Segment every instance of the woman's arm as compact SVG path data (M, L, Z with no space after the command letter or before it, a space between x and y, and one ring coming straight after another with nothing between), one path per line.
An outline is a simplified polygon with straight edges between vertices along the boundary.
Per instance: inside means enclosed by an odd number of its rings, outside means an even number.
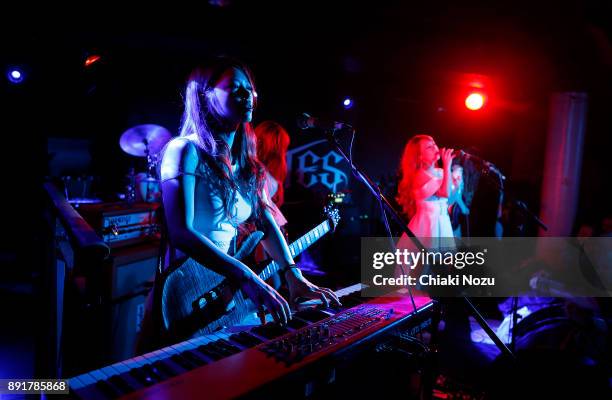
M449 197L448 198L448 205L451 206L457 202L458 197L460 197L460 192L459 188L453 189L452 185L451 188L451 192Z
M469 209L465 203L464 202L460 191L459 190L456 196L456 200L457 204L460 208L463 214L465 215L469 214Z
M293 302L299 297L320 299L328 307L330 300L340 306L340 302L336 294L330 289L318 287L308 281L297 267L286 268L295 264L286 241L269 210L266 209L263 214L262 222L264 229L267 233L266 237L262 242L265 249L270 255L281 267L282 273L286 279L290 294L290 300Z
M449 206L461 201L462 195L463 186L463 182L460 182L458 186L455 186L455 184L451 182L451 192L448 201Z
M463 202L462 191L463 183L461 183L459 187L454 190L451 190L451 194L448 200L448 202L449 206L453 206L455 203L460 209L462 214L467 215L469 214L469 209L466 205L464 201Z
M290 265L295 264L293 257L291 256L289 248L284 237L270 210L266 209L263 214L263 220L262 218L263 227L266 232L266 237L262 242L265 250L280 266L283 269Z
M415 200L423 200L428 198L436 194L440 189L442 180L438 179L432 177L423 171L419 170L415 179L414 183L413 196Z

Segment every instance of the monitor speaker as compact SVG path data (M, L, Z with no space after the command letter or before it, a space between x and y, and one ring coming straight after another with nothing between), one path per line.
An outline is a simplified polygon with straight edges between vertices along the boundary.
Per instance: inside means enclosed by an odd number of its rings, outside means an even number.
M110 339L111 357L113 361L124 360L135 356L136 341L144 315L146 298L155 276L159 249L159 243L146 243L140 245L127 247L119 249L113 249L113 259L111 279L111 286L110 331Z

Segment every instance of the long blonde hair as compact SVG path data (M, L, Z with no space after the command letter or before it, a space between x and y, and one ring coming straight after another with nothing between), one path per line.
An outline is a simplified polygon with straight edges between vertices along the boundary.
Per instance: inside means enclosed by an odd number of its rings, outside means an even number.
M434 140L430 135L416 135L409 139L405 146L401 160L400 167L398 172L399 176L398 193L397 192L396 200L401 207L404 214L409 218L413 216L415 212L415 203L413 193L413 182L418 170L422 168L420 145L421 141L426 140Z

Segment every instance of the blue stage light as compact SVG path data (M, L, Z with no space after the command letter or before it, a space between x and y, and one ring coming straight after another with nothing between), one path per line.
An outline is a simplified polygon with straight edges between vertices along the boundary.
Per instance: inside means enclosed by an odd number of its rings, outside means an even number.
M11 83L17 84L23 82L25 75L23 71L18 68L9 68L7 75L8 79Z

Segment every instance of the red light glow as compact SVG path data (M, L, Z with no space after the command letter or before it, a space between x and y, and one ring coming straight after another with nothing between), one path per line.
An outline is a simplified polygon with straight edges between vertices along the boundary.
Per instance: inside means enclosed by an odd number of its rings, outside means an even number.
M100 60L101 56L99 55L91 55L86 58L85 63L84 62L85 67L88 67Z
M483 94L479 93L472 93L466 97L465 102L466 107L470 110L474 111L478 110L482 108L485 102L485 97Z

